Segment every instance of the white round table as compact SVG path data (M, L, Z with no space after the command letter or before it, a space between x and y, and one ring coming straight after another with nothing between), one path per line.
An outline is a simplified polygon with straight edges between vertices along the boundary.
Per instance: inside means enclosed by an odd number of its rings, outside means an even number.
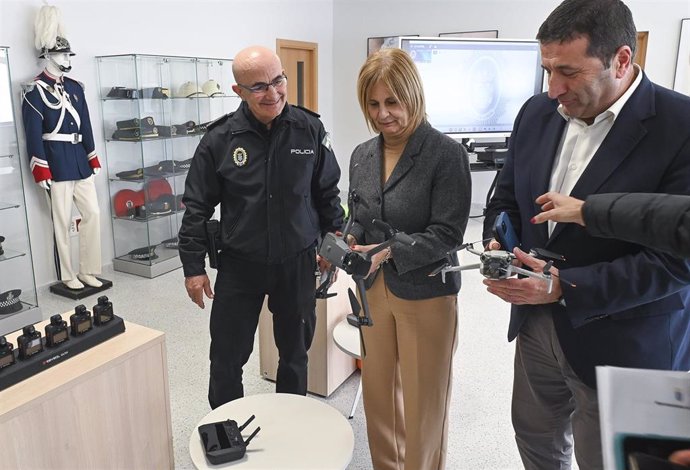
M348 421L334 408L313 398L289 394L270 393L247 396L222 405L203 417L191 433L189 444L192 461L197 469L246 469L285 470L289 469L314 470L344 470L351 461L354 447L354 433ZM202 424L223 421L230 419L237 421L240 426L252 415L257 416L241 433L245 439L258 427L262 428L248 445L246 454L242 459L218 465L212 465L206 459L201 439L197 428Z
M333 334L334 341L337 347L347 354L357 359L361 359L361 340L358 328L348 323L346 318L344 319L334 327ZM350 412L349 419L352 419L361 396L362 389L361 376L358 388Z

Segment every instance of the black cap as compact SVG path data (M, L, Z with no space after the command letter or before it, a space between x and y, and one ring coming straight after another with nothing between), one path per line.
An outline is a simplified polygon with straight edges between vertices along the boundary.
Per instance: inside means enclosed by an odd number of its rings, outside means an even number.
M13 289L0 294L0 315L14 313L22 309L22 304L20 299L21 289Z
M133 250L128 253L131 258L135 260L154 260L158 258L158 256L155 252L155 246L151 246L149 247L144 247Z

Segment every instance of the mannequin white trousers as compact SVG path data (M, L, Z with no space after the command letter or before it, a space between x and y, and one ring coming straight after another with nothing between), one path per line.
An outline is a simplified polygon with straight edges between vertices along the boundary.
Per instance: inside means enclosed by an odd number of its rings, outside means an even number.
M50 189L53 221L57 251L60 259L61 281L68 281L77 277L72 265L69 230L72 214L72 202L76 205L82 219L79 225L79 274L101 274L100 213L95 186L95 179L93 175L81 180L53 182Z

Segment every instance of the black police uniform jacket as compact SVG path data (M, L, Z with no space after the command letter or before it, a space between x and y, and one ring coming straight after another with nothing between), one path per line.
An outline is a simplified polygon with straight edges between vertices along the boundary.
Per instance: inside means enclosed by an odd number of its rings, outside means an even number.
M207 246L205 223L213 215L215 207L220 204L221 219L220 248L223 254L264 264L277 264L315 245L320 235L341 229L343 212L338 195L339 166L330 145L330 139L317 115L301 108L286 104L285 109L274 121L269 132L252 114L243 101L238 109L211 124L196 150L186 181L183 202L186 208L179 233L179 250L185 277L205 273L205 258Z

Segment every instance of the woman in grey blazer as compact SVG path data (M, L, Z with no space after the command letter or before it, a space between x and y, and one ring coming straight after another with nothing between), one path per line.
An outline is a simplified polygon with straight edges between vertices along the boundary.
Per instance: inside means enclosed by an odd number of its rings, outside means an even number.
M427 121L422 83L413 61L401 49L384 49L367 58L360 71L357 85L359 102L368 126L379 135L357 146L352 155L350 165L350 186L360 197L350 242L356 251L366 252L385 240L384 233L367 223L374 218L384 220L393 227L410 235L416 242L412 247L395 244L373 256L372 269L367 279L367 294L374 326L362 328L367 354L362 367L364 406L373 465L376 470L433 470L445 468L452 361L457 335L457 296L460 286L460 274L455 272L442 283L440 276L428 277L429 273L446 261L448 253L461 244L468 219L471 196L471 183L467 153L461 144L433 129Z

